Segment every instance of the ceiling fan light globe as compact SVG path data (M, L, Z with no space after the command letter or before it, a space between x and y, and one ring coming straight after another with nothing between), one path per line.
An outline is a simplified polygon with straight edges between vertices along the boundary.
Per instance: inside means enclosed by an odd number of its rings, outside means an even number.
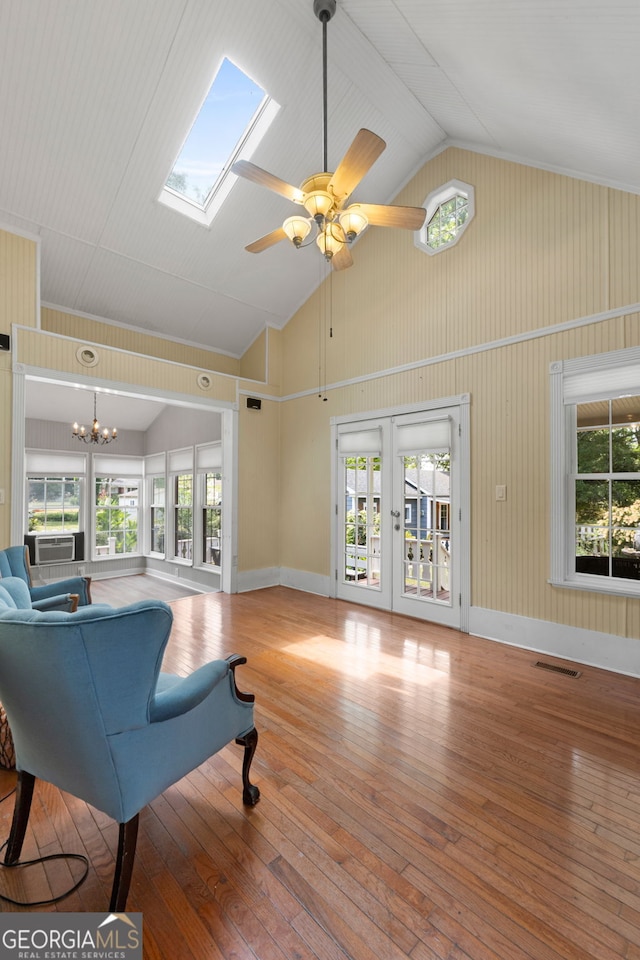
M296 248L300 247L306 238L311 228L311 220L298 215L295 215L285 220L282 227L288 239L293 243Z
M323 254L326 260L330 261L334 254L344 246L345 240L341 230L334 223L327 223L324 230L319 233L316 242L320 250Z
M347 208L339 217L339 223L343 230L348 243L353 242L358 235L368 226L368 218L356 208Z
M321 190L316 190L305 195L304 202L304 206L310 216L320 224L328 215L334 203L332 196L328 192Z

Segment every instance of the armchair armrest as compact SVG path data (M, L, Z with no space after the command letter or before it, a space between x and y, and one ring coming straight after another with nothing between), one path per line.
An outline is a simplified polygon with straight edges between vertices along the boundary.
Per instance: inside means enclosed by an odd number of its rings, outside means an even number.
M45 597L39 600L32 600L32 609L43 611L49 611L54 610L68 612L76 612L79 598L77 594L66 593L50 597Z
M151 723L168 720L188 712L204 700L221 680L228 676L230 666L226 660L216 660L206 664L185 678L167 674L159 674L155 695L150 702L149 717Z
M65 593L74 593L78 595L79 599L79 605L83 606L91 603L90 588L90 578L86 577L76 576L46 584L31 586L30 590L33 603L35 607L37 601Z

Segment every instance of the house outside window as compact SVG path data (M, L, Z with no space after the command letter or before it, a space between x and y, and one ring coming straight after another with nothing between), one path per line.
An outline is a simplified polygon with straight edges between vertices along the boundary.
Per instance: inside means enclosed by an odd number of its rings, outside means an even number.
M140 483L138 479L131 479L101 476L96 476L95 481L95 552L97 557L138 553L138 519Z
M552 583L558 585L635 596L640 595L640 349L629 350L552 364L552 398Z

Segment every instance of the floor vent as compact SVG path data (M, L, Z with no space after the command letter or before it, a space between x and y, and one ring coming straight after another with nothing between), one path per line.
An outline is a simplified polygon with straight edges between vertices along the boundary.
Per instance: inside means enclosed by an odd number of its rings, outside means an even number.
M546 663L542 661L537 661L534 666L541 668L562 674L570 677L577 678L581 676L581 671L552 664Z

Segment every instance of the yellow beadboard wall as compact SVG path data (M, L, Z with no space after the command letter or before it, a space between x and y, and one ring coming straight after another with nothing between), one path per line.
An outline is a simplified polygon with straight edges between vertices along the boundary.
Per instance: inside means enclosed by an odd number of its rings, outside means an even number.
M639 301L640 199L607 188L455 149L449 150L427 164L395 202L421 204L428 193L454 177L474 184L477 216L457 246L432 258L419 251L402 231L371 230L354 249L354 268L336 275L306 303L283 331L284 393L289 395L329 384L569 322ZM330 418L467 393L471 395L471 601L474 606L640 639L640 600L553 588L548 583L550 556L550 400L549 365L553 361L640 345L640 317L632 314L545 335L327 391L327 403L313 396L285 401L282 412L282 509L305 518L305 541L313 544L313 551L306 549L296 531L283 522L281 565L329 576L331 519ZM318 373L319 332L325 335L330 321L334 336L322 343L327 366ZM495 485L507 484L507 501L495 502Z
M13 381L11 369L3 366L0 370L0 488L5 491L5 503L0 505L0 545L5 546L10 544L11 518L11 456L12 434L12 391Z
M38 249L36 241L0 230L0 332L11 334L11 324L19 324L32 327L37 326L37 279Z
M243 402L239 407L238 532L238 568L240 572L279 567L281 525L278 507L280 492L280 404L263 399L260 410L249 410Z
M256 339L242 357L239 364L239 374L243 379L259 381L265 381L266 377L266 364L267 334L264 330Z
M432 257L416 248L412 232L376 227L369 229L353 249L354 268L333 274L287 325L284 350L285 394L295 393L318 383L318 332L331 322L334 337L326 342L325 382L334 382L428 357L432 357L606 310L610 307L608 267L609 197L615 190L457 149L449 149L426 165L396 201L421 204L432 190L457 177L475 187L476 215L457 246ZM629 302L640 299L636 266L635 284L629 281L624 290Z
M49 308L43 307L41 313L41 326L44 331L55 333L85 342L105 345L145 356L154 357L225 374L239 375L240 362L236 359L222 354L200 349L184 344L119 326Z
M35 328L37 322L37 290L38 246L36 241L15 234L0 230L0 332L11 335L13 323ZM0 544L5 545L10 541L11 515L12 411L12 397L13 387L11 351L0 351L0 487L5 493L5 503L0 506Z
M198 370L185 366L164 362L153 357L148 358L126 353L101 345L96 351L99 355L99 364L89 369L97 378L106 379L126 386L147 387L192 395L196 397L232 402L236 400L236 380L232 377L212 376L213 383L210 390L203 392L197 385ZM86 341L77 341L39 331L20 330L18 340L18 358L21 363L51 370L87 375L88 370L77 360L76 351Z

